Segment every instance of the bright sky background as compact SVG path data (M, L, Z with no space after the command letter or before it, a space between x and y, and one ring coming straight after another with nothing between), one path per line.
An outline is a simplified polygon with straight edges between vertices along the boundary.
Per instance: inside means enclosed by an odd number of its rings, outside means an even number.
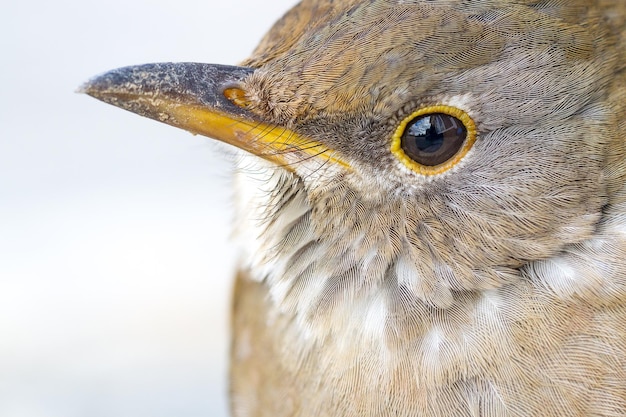
M99 2L71 0L5 3L0 18L1 83L0 102L0 417L224 417L226 413L227 325L235 250L228 242L231 214L228 164L215 143L73 93L82 82L103 71L126 65L166 61L192 61L234 64L247 56L270 25L292 5L296 0L203 0L110 0Z

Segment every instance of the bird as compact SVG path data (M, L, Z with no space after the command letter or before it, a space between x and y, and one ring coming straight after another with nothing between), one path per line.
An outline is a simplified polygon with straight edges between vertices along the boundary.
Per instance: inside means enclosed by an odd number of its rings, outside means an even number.
M109 71L83 84L81 91L109 104L226 143L235 161L235 239L242 251L235 280L231 323L230 408L235 417L375 417L523 417L626 416L626 2L605 0L301 0L272 27L249 58L238 65L164 63L137 65Z

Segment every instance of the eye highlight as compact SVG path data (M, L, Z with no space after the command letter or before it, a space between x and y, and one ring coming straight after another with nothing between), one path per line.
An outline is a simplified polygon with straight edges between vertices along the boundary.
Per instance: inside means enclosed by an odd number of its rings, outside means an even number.
M473 145L476 139L476 127L474 122L466 112L455 107L444 105L422 107L415 111L402 120L392 137L391 152L410 169L422 175L436 175L444 172L456 165L466 154Z

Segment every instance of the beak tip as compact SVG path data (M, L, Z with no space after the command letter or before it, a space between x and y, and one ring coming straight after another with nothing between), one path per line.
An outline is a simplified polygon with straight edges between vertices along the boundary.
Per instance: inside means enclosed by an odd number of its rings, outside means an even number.
M134 70L138 67L123 67L105 72L90 79L78 87L75 91L76 93L85 94L101 100L105 96L113 94L129 92L140 87L141 81L136 75Z
M82 84L74 90L75 93L80 94L85 94L89 95L91 91L91 82L89 81Z
M95 98L99 98L100 93L107 91L111 87L110 72L96 76L80 85L75 91L75 93L86 94Z

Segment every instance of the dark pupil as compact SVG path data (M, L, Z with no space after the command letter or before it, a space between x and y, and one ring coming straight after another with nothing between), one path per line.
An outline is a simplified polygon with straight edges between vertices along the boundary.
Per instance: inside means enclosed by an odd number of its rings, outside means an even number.
M401 138L401 146L406 155L418 163L427 166L433 166L441 164L445 162L456 154L462 146L467 135L467 130L460 120L447 114L439 113L434 113L417 117L408 124Z

